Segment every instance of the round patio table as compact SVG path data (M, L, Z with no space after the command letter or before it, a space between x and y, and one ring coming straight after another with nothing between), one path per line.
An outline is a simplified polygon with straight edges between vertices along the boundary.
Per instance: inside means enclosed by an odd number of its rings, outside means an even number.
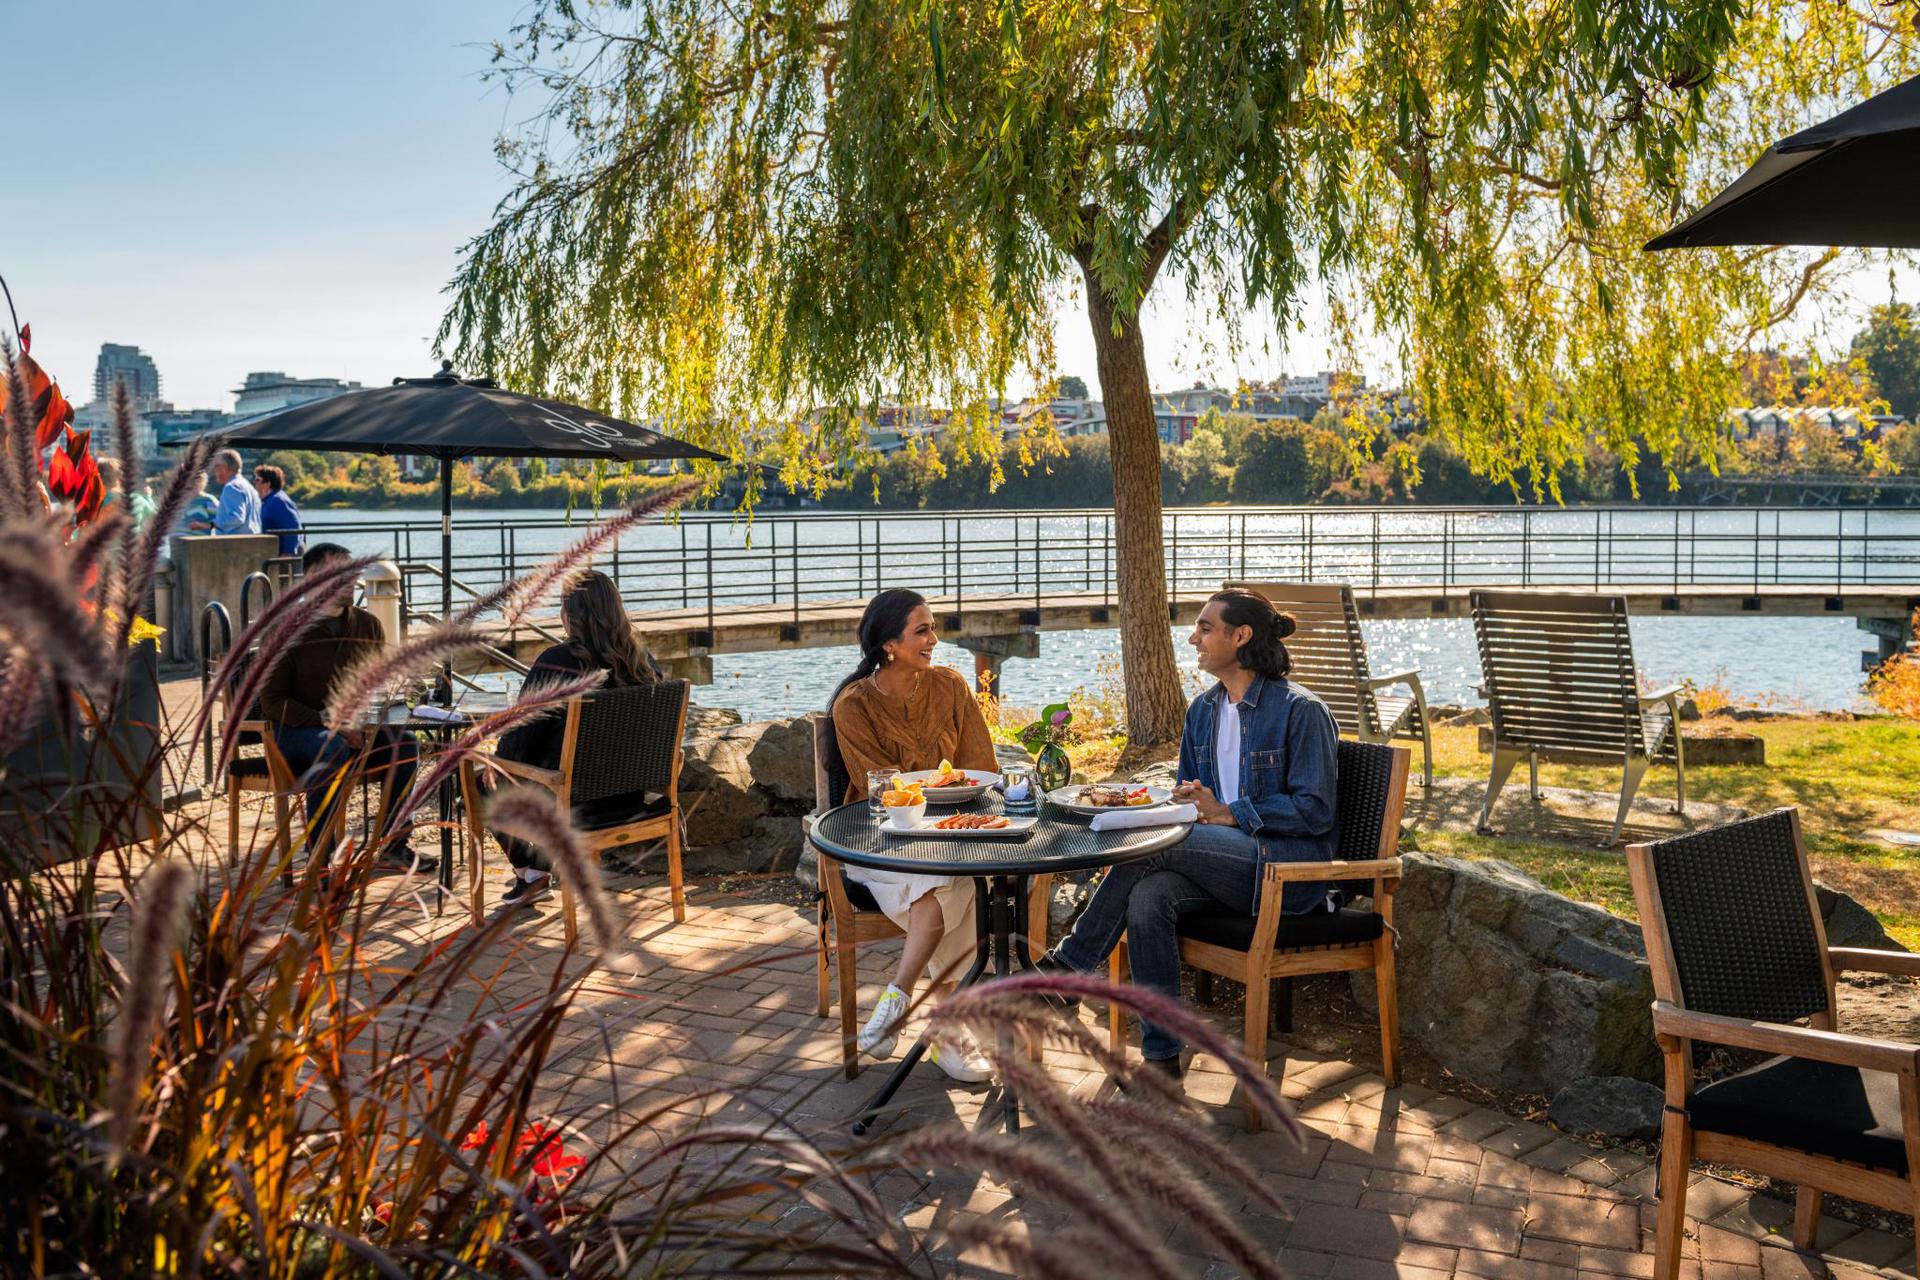
M810 840L827 855L850 865L882 871L971 877L975 885L978 941L974 963L958 984L964 988L980 980L991 958L996 976L1011 975L1015 959L1025 970L1035 967L1027 945L1027 877L1038 874L1067 872L1108 866L1149 856L1184 840L1190 826L1183 824L1094 833L1089 819L1046 805L1037 824L1027 836L954 837L887 834L873 817L866 800L828 810L814 824ZM926 1051L928 1040L923 1034L856 1118L853 1132L863 1135ZM1003 811L999 797L990 792L976 801L936 811L941 814ZM1003 1088L1004 1123L1009 1134L1019 1131L1018 1102L1013 1088Z

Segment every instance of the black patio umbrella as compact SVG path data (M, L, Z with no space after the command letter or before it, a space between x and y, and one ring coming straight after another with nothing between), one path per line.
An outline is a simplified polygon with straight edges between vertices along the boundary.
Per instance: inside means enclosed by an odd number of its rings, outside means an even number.
M1713 245L1787 244L1920 249L1920 220L1912 213L1920 197L1920 76L1884 92L1820 124L1775 143L1745 174L1692 216L1644 246L1648 251Z
M432 378L395 378L392 385L305 403L202 434L230 445L386 454L422 454L440 461L442 619L452 616L451 516L453 463L470 456L604 459L627 462L677 458L725 461L724 456L646 428L561 402L507 391L488 378L461 379L447 361Z

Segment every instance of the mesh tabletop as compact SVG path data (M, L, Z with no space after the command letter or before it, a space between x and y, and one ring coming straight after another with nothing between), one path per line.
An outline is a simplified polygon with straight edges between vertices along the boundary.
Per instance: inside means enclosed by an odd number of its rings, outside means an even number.
M811 839L831 856L851 865L884 871L969 876L1021 875L1072 871L1134 860L1168 848L1184 838L1189 828L1183 825L1094 833L1088 819L1050 809L1025 839L886 835L863 800L828 811L815 823ZM956 812L999 812L999 799L989 796L968 804L929 811L940 816Z

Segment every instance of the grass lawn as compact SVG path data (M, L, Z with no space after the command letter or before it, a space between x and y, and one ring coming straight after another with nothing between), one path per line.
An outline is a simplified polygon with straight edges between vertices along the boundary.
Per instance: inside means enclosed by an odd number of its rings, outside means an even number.
M1851 895L1879 915L1889 933L1911 950L1920 950L1920 849L1898 849L1865 834L1870 828L1920 830L1920 722L1878 718L1866 720L1782 720L1749 722L1738 727L1766 739L1768 764L1761 766L1689 766L1689 797L1739 805L1757 814L1790 804L1798 806L1816 878ZM1448 833L1421 833L1421 848L1457 856L1504 858L1558 891L1633 919L1634 903L1624 860L1617 852L1575 849ZM1444 774L1485 778L1490 760L1478 751L1473 728L1441 728L1434 733L1436 771ZM1542 784L1617 793L1618 770L1542 765ZM1674 794L1672 769L1654 768L1640 793L1669 798Z
M1920 831L1920 722L1878 717L1869 720L1789 719L1747 722L1736 727L1766 739L1766 766L1693 766L1688 769L1689 798L1736 804L1758 814L1791 804L1799 807L1816 878L1856 898L1879 916L1890 934L1911 950L1920 951L1920 848L1898 849L1865 834L1875 828ZM1636 916L1626 866L1621 853L1441 832L1421 832L1420 848L1453 856L1506 859L1554 890L1630 919ZM1121 751L1121 741L1105 739L1072 748L1076 768L1091 777L1126 776L1150 761L1172 757L1172 751ZM1438 774L1485 779L1490 759L1477 750L1477 730L1464 727L1434 730L1435 763ZM1542 765L1542 784L1617 794L1620 773L1611 769ZM1673 771L1657 766L1642 785L1641 795L1672 798ZM1524 769L1515 784L1524 788Z

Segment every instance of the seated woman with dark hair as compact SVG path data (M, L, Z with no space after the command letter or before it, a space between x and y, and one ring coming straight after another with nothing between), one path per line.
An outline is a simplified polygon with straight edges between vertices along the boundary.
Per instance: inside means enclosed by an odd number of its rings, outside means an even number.
M605 671L607 688L653 683L661 679L652 659L634 631L614 582L605 574L588 569L570 579L562 599L562 618L567 639L541 653L530 669L522 690L531 690L597 671ZM561 763L565 716L548 715L503 734L495 752L501 758L552 770ZM526 906L547 896L552 890L552 870L544 853L521 840L496 834L517 874L514 882L502 899L503 907ZM650 800L649 796L617 796L595 802L594 809L613 817L640 811Z
M836 736L850 778L847 802L866 798L868 771L911 772L935 768L943 759L962 769L997 770L997 758L981 711L961 673L932 663L937 640L931 611L919 593L893 588L871 599L859 625L861 661L836 690L830 705ZM884 913L907 934L893 982L886 988L858 1039L859 1050L882 1057L891 1053L920 971L938 981L970 960L978 946L972 882L945 876L896 873L848 867L845 874L868 888ZM970 1083L990 1078L992 1067L969 1034L962 1030L934 1042L927 1055L950 1076Z

